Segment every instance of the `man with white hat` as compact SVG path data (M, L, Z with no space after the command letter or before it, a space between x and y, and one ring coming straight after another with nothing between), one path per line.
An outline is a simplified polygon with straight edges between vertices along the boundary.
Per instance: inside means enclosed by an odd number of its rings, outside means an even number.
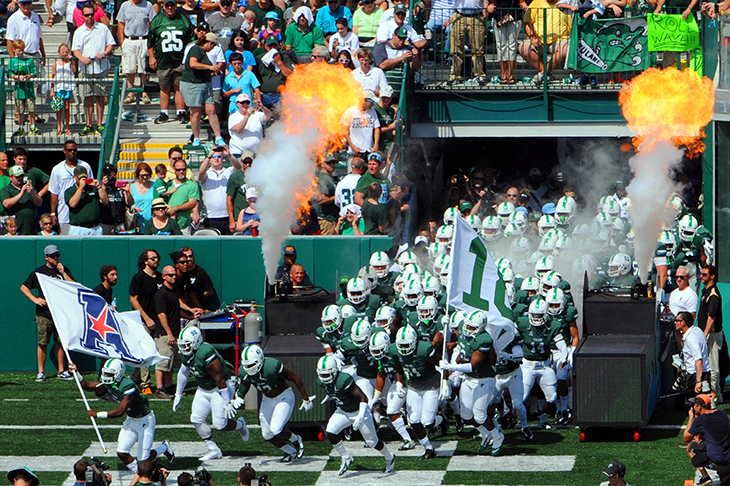
M345 135L348 145L348 165L350 165L353 157L359 156L365 159L370 152L377 150L380 138L380 123L376 112L373 106L381 101L371 90L364 91L364 98L360 106L352 106L345 111L341 119L341 124L349 128Z
M258 146L263 137L263 128L271 118L272 114L270 110L260 103L257 108L252 108L250 95L245 93L239 93L236 98L236 105L237 111L229 116L228 123L230 138L229 142L231 154L237 156L247 151L251 151L255 153Z

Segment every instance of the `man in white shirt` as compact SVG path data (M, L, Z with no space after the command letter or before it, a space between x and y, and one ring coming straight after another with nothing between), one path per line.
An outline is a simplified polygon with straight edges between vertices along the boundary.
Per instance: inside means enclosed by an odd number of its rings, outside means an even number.
M77 166L85 167L89 178L93 179L93 172L89 164L83 161L77 159L77 146L76 142L72 140L68 140L64 146L65 160L54 166L51 172L49 184L51 215L56 217L60 227L62 235L67 235L70 227L70 212L64 197L65 191L74 184L74 171Z
M698 307L698 297L694 290L689 285L688 269L683 265L676 270L675 278L678 288L670 293L668 303L670 311L676 316L681 312L690 312L694 320Z
M108 94L108 84L101 80L106 80L110 66L107 56L112 52L116 43L111 32L107 26L94 20L95 8L90 5L83 8L84 22L76 31L73 36L72 49L74 55L79 61L79 79L87 81L79 83L79 94L84 99L87 121L87 125L81 130L81 135L104 134L104 108L105 98ZM92 126L93 121L94 105L96 106L97 122L96 130Z
M399 27L404 27L408 33L408 40L410 44L420 50L426 46L427 42L424 36L417 33L410 24L406 23L406 19L408 7L403 4L397 4L393 10L394 16L388 19L382 18L377 31L376 37L376 41L380 43L388 41Z
M217 229L224 235L230 234L226 192L229 178L236 171L241 169L241 162L223 147L215 147L208 155L200 165L198 177L202 190L203 200L207 213L204 223L204 227ZM223 168L224 157L228 157L231 162L231 167Z
M677 379L673 387L673 391L678 392L686 398L692 397L699 393L709 393L711 372L707 343L703 331L698 327L693 325L694 320L690 312L680 312L675 318L675 338L681 350L682 365L678 373Z
M19 3L19 10L7 20L7 27L6 38L9 57L15 57L15 53L12 44L14 40L23 40L25 44L25 55L31 57L45 57L46 55L42 37L40 17L35 13L31 11L32 4L32 0L21 0Z
M353 159L350 174L346 175L336 186L334 201L337 206L342 208L355 203L354 194L359 180L364 173L367 167L367 164L364 159L357 157Z
M229 116L228 123L230 139L229 144L231 153L238 156L247 151L255 152L259 144L263 137L263 128L271 118L272 114L262 103L256 109L251 106L250 96L245 93L239 93L236 98L236 103L237 111Z
M376 112L373 107L379 100L372 91L368 90L364 92L364 99L360 107L354 106L347 109L344 113L341 119L341 124L350 128L345 135L348 145L348 153L350 156L350 164L353 157L359 155L362 157L377 149L380 137L380 123Z
M146 0L128 0L122 4L117 15L118 27L118 36L122 50L122 70L127 80L127 88L133 88L135 75L139 74L142 86L144 90L146 77L146 66L148 54L147 43L147 38L149 34L149 27L156 14L153 4ZM133 103L137 100L135 93L129 93L123 103ZM141 96L142 103L150 104L151 100L145 91Z

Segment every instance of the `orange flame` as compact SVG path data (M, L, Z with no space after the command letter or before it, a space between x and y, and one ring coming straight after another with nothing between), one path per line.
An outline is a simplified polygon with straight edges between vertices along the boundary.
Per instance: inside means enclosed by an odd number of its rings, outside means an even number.
M639 135L633 139L636 149L649 150L656 141L671 141L676 147L685 146L692 157L704 151L705 146L702 140L704 133L703 129L712 119L714 103L714 86L712 80L698 75L692 70L679 71L673 67L663 70L652 68L639 75L621 89L619 96L619 103L629 126Z
M363 103L363 87L347 70L339 65L332 65L325 63L310 63L312 64L297 65L292 75L289 76L282 92L282 120L285 125L285 132L291 134L300 134L306 129L315 128L319 136L309 141L310 145L307 149L312 153L312 159L321 162L327 153L342 149L345 145L344 138L348 128L341 123L341 117L348 108ZM318 190L313 172L306 188L295 192L294 196L299 205L297 216L309 211L310 199Z

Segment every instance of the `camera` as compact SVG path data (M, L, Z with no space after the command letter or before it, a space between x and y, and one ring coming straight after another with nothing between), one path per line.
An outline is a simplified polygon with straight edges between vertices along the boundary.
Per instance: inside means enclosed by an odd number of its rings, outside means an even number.
M153 472L150 478L153 482L160 482L166 479L169 473L166 469L163 470L160 457L158 457L152 461L153 465Z
M89 465L86 471L86 475L85 484L88 486L108 486L109 484L105 471L109 470L109 466L104 462L92 456L89 460Z
M250 486L271 486L268 475L262 475L256 478L252 478L250 481ZM250 468L251 473L255 475L255 471L250 463L244 463L244 468Z
M194 473L193 480L192 484L202 486L209 486L211 481L211 476L209 472L205 468L201 468Z

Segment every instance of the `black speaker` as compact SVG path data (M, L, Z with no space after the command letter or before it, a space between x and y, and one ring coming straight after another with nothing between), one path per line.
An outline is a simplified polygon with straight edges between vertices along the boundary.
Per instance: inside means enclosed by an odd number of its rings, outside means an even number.
M318 291L303 293L297 293L281 297L268 298L265 303L266 335L305 334L313 334L321 324L321 314L324 307L335 302L336 296L334 292Z
M574 423L580 427L638 427L646 425L658 400L660 387L657 356L656 335L586 335L574 353L573 362L573 379Z
M584 324L584 335L589 334L657 335L658 331L655 314L656 304L654 299L632 300L629 294L610 294L601 292L586 295L583 302Z

